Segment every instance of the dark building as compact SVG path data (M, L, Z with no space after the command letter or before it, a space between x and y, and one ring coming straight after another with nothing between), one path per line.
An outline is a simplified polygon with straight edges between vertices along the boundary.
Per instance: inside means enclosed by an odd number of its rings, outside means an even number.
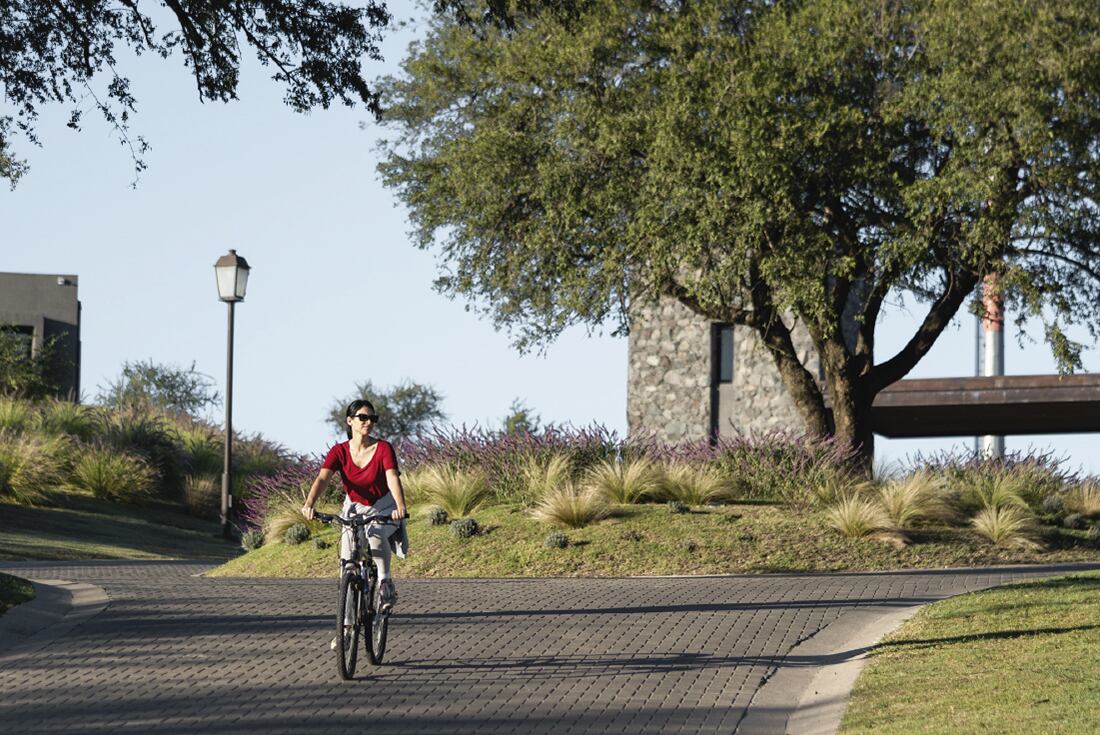
M53 340L56 375L60 386L59 396L78 400L80 395L80 359L81 347L80 330L81 308L78 298L78 278L74 275L59 275L0 273L0 329L25 337L28 354L35 354Z

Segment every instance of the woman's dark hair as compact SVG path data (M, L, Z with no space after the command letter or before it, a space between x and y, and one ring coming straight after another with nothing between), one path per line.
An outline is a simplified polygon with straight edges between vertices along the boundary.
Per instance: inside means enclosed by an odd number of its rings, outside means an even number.
M349 418L356 414L364 407L368 408L370 413L375 414L376 412L374 405L369 401L365 399L358 399L353 401L347 406L346 413L346 417ZM352 439L352 431L349 424L346 429L348 439Z

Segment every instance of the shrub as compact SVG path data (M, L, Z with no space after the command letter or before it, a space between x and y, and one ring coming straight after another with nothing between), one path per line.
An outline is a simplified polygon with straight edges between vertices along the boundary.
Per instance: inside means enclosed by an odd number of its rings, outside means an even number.
M894 526L899 529L907 529L922 521L947 520L951 515L949 507L945 501L944 480L925 471L917 471L901 479L887 480L878 490L878 500L886 515Z
M668 500L680 501L688 505L701 505L709 503L729 501L732 497L731 486L718 470L711 466L690 463L686 461L675 461L665 467L661 495Z
M207 475L189 475L185 478L184 487L184 502L190 514L198 518L211 519L216 519L220 517L221 509L221 484L218 477Z
M568 528L580 528L604 517L608 514L608 508L602 498L591 488L581 488L569 483L545 493L535 506L533 516L541 521Z
M559 531L555 531L547 535L544 540L542 545L546 548L563 549L569 545L570 541L567 535Z
M313 480L317 475L320 462L302 460L289 465L273 475L254 476L247 478L243 495L235 499L239 519L248 528L268 528L268 517L286 513L297 513L297 520L305 520L298 511L303 504ZM342 485L339 479L334 479L322 500L324 502L337 502L342 494Z
M678 500L668 501L666 506L668 511L673 514L686 514L689 510L689 506L683 502Z
M256 529L252 529L244 532L241 537L241 546L247 551L251 551L260 548L264 542L264 535L262 531Z
M432 465L418 469L418 490L453 517L463 517L483 506L490 496L489 487L484 474L478 470L465 470L453 465Z
M1074 488L1069 497L1069 504L1072 508L1086 517L1091 518L1100 517L1100 481L1093 478L1089 478Z
M435 428L399 445L398 454L407 466L417 468L428 465L450 464L465 469L480 470L488 479L493 492L500 501L530 504L538 498L529 494L524 469L532 459L538 465L546 465L554 455L566 455L573 472L582 473L589 467L603 460L616 458L622 445L616 434L598 425L579 429L573 427L549 425L535 432L509 434L478 427Z
M318 537L313 538L313 545L315 549L322 550L329 548L330 544L326 539Z
M46 501L49 492L60 480L57 457L59 450L56 442L37 437L16 434L9 430L0 430L0 496L17 503L32 505Z
M640 457L623 461L605 460L588 469L584 477L584 485L592 488L608 502L622 504L634 504L660 495L663 479L661 470L657 463L645 457Z
M264 437L258 433L251 435L235 435L233 443L233 464L234 474L242 486L234 492L245 490L248 480L253 477L274 475L300 459L292 456L291 452L280 444Z
M31 423L33 416L31 405L28 401L8 396L0 395L0 431L6 431L12 433L19 433L25 430Z
M896 533L896 528L880 504L872 499L853 495L839 500L825 513L826 523L847 538L864 538Z
M972 520L971 524L976 532L998 546L1017 546L1027 548L1039 548L1040 546L1035 537L1035 530L1032 517L1025 508L1019 505L995 505L982 508Z
M934 474L945 477L948 491L958 497L964 509L971 511L988 507L987 499L994 494L993 487L1000 484L1000 492L1018 496L1029 509L1038 510L1046 497L1061 494L1075 481L1075 475L1062 469L1065 459L1056 459L1052 453L1029 455L1018 452L1009 453L1002 457L987 457L976 455L972 452L958 453L943 453L927 456L917 455L913 463L925 467ZM1019 504L1009 499L1009 504Z
M312 534L309 526L304 522L295 523L286 528L282 536L283 543L290 545L296 545L302 543L310 538Z
M460 518L451 522L449 527L451 534L460 539L467 539L476 535L480 529L475 519L471 518Z
M434 526L445 525L449 520L449 515L445 509L439 506L430 506L426 512L426 516L430 525Z
M69 489L89 493L98 498L129 503L140 502L152 494L156 486L157 471L143 456L106 445L88 445L75 460L66 485Z
M100 412L94 407L78 404L70 401L51 399L38 404L37 409L32 416L30 427L35 432L47 435L63 435L72 436L87 441L92 440L102 431Z
M1080 513L1070 513L1063 520L1063 527L1070 529L1083 529L1086 525L1085 517Z
M1040 507L1041 512L1045 515L1052 516L1059 516L1065 511L1065 503L1064 498L1060 495L1051 495L1044 499Z

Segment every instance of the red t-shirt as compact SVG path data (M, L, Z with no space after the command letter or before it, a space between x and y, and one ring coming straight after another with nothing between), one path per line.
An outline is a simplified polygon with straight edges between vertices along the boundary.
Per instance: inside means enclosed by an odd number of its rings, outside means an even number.
M322 465L323 468L340 472L347 495L355 502L372 505L387 494L389 490L386 478L386 470L399 470L396 457L391 443L380 439L371 458L364 467L358 467L352 460L348 441L334 445L329 451Z

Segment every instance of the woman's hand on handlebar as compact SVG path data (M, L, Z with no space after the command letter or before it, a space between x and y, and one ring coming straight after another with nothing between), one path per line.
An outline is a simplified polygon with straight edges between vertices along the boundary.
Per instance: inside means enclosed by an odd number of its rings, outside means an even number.
M397 521L407 518L407 513L404 507L399 506L392 512L390 516L392 520Z
M307 504L302 506L301 511L302 515L308 520L313 520L314 516L314 510L313 506Z

